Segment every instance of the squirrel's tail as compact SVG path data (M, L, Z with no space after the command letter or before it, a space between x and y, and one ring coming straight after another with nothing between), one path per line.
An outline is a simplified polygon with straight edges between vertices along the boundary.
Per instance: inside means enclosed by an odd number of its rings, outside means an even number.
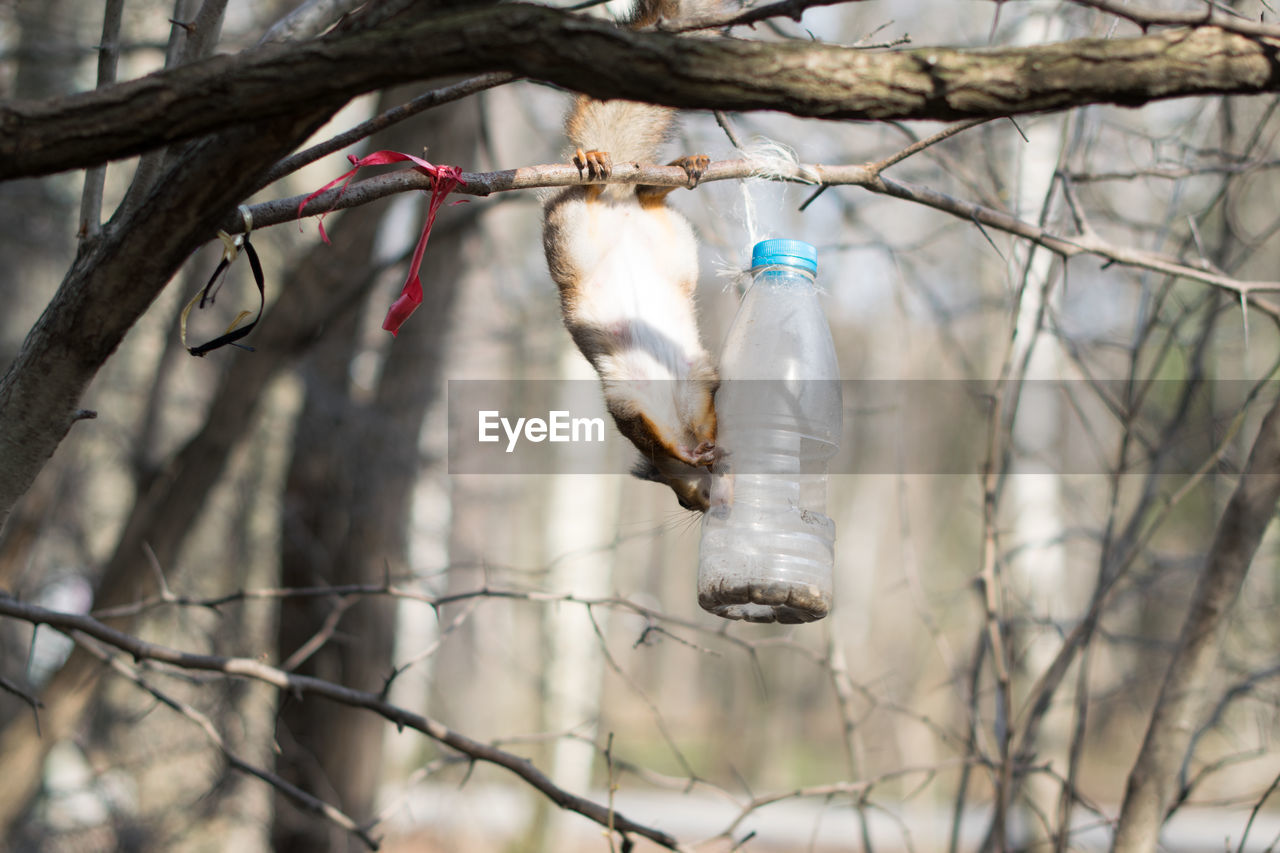
M693 14L712 0L635 0L631 10L624 20L625 24L634 29L641 29L654 26L662 21L669 25L678 24L683 19Z
M673 128L674 111L668 108L637 102L621 100L600 101L580 95L577 105L567 116L566 134L573 146L584 151L606 151L613 163L650 163L656 160L661 147L668 139Z
M581 95L566 121L566 136L577 150L607 152L614 163L639 162L656 162L661 147L674 132L675 111L670 108L623 100L598 101ZM634 0L633 6L621 23L629 28L644 29L659 25L679 26L682 21L705 17L710 12L723 6L727 0Z

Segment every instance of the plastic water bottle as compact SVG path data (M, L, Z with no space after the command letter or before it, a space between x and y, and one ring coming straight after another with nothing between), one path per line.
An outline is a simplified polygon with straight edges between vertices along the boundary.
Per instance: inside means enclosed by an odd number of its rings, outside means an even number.
M802 623L824 618L831 607L835 527L826 513L827 465L839 446L842 424L842 403L837 360L831 334L816 293L817 252L803 241L775 239L758 242L753 251L752 282L731 325L720 359L721 386L716 396L717 443L726 453L713 467L712 506L703 516L697 594L702 608L723 617L758 622Z

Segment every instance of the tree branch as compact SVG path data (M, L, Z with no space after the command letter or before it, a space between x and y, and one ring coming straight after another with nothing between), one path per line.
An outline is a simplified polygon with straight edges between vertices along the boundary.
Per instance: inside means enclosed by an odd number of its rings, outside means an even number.
M346 688L319 678L289 673L256 659L189 653L148 642L109 627L90 616L54 611L18 601L0 593L0 615L54 628L75 637L78 632L130 654L136 660L151 660L190 670L217 672L230 676L261 681L298 696L318 696L353 707L372 711L401 728L412 728L445 745L472 758L505 768L535 788L558 806L578 813L599 824L623 833L639 835L667 849L680 850L678 841L668 833L637 823L609 808L560 788L527 759L472 739L435 720L388 703L375 694Z
M1280 500L1280 399L1267 412L1236 488L1220 519L1168 669L1141 749L1131 772L1113 846L1115 853L1155 850L1167 806L1172 801L1184 753L1197 726L1205 683L1217 662L1221 634L1258 547Z
M101 38L98 48L98 86L116 82L118 62L120 55L120 35L124 0L109 0L105 5ZM88 170L85 176L82 195L80 224L78 234L82 236L96 237L102 228L100 223L106 171L106 167L103 163Z
M309 43L259 46L78 95L43 102L0 102L0 180L88 166L220 129L293 114L315 102L349 98L390 84L461 74L504 71L603 97L646 99L677 107L734 110L770 109L826 119L962 119L1063 109L1090 103L1142 104L1157 99L1193 95L1255 93L1280 89L1274 43L1213 27L1182 29L1126 39L1081 39L1049 45L975 50L932 47L884 53L813 43L766 43L729 39L686 39L664 33L630 31L544 7L512 4L444 14L367 31L337 33Z
M510 74L491 74L464 80L454 84L426 92L406 103L393 108L363 122L347 131L292 155L277 163L261 180L265 186L311 163L424 111L514 80Z
M164 178L133 214L113 216L99 239L85 242L59 288L0 381L0 457L7 461L0 474L0 526L77 418L84 389L127 332L193 250L215 233L218 221L256 186L259 175L327 119L337 105L311 105L301 118L287 118L254 127L236 127L194 144L166 170Z
M338 808L312 795L270 771L256 766L238 756L208 716L189 704L169 695L146 680L140 668L82 638L77 638L83 648L158 701L192 722L201 729L211 744L219 750L230 767L257 778L283 793L304 809L320 816L358 838L371 850L379 850L379 843L363 828Z
M260 40L264 43L296 41L318 35L343 16L350 13L360 5L362 0L306 0L270 27Z
M1280 38L1280 27L1251 20L1240 15L1225 11L1211 3L1206 3L1203 11L1170 11L1112 0L1071 0L1076 4L1108 13L1127 20L1145 29L1155 26L1177 27L1216 26L1228 31L1253 36Z
M1032 241L1064 258L1090 254L1107 262L1197 281L1244 299L1269 316L1280 317L1280 300L1260 294L1280 291L1280 281L1244 281L1205 267L1188 264L1173 256L1110 243L1088 229L1078 235L1064 235L1001 210L951 196L926 186L882 177L880 170L903 159L896 155L876 163L847 165L795 164L786 167L770 162L767 175L762 174L760 164L748 159L713 161L700 179L700 183L757 177L817 185L860 187L874 193L920 204L968 221ZM486 196L497 192L588 184L576 167L569 164L547 164L482 173L462 172L462 182L453 193ZM431 178L413 168L387 173L320 194L302 207L302 217L358 206L406 191L431 190ZM606 183L687 186L688 175L680 167L620 162ZM295 221L305 194L249 206L255 229ZM221 228L231 234L244 231L244 221L238 212L222 221ZM912 153L919 148L913 144L905 152Z

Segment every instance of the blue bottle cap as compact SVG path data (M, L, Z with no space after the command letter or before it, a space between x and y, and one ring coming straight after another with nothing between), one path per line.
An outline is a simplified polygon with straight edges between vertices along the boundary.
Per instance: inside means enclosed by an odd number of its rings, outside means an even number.
M813 245L804 241L789 239L770 239L758 242L753 248L752 268L781 265L795 267L816 275L817 267L817 251Z

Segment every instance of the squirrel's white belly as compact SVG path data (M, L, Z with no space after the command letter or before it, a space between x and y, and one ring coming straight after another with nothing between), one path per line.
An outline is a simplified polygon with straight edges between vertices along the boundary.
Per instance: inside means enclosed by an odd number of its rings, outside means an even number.
M583 204L584 227L566 229L578 238L571 252L583 274L577 305L578 319L621 334L645 331L644 326L663 332L689 356L700 350L692 299L698 272L696 242L690 225L680 214L665 208L642 209L637 202L613 203L597 201Z

